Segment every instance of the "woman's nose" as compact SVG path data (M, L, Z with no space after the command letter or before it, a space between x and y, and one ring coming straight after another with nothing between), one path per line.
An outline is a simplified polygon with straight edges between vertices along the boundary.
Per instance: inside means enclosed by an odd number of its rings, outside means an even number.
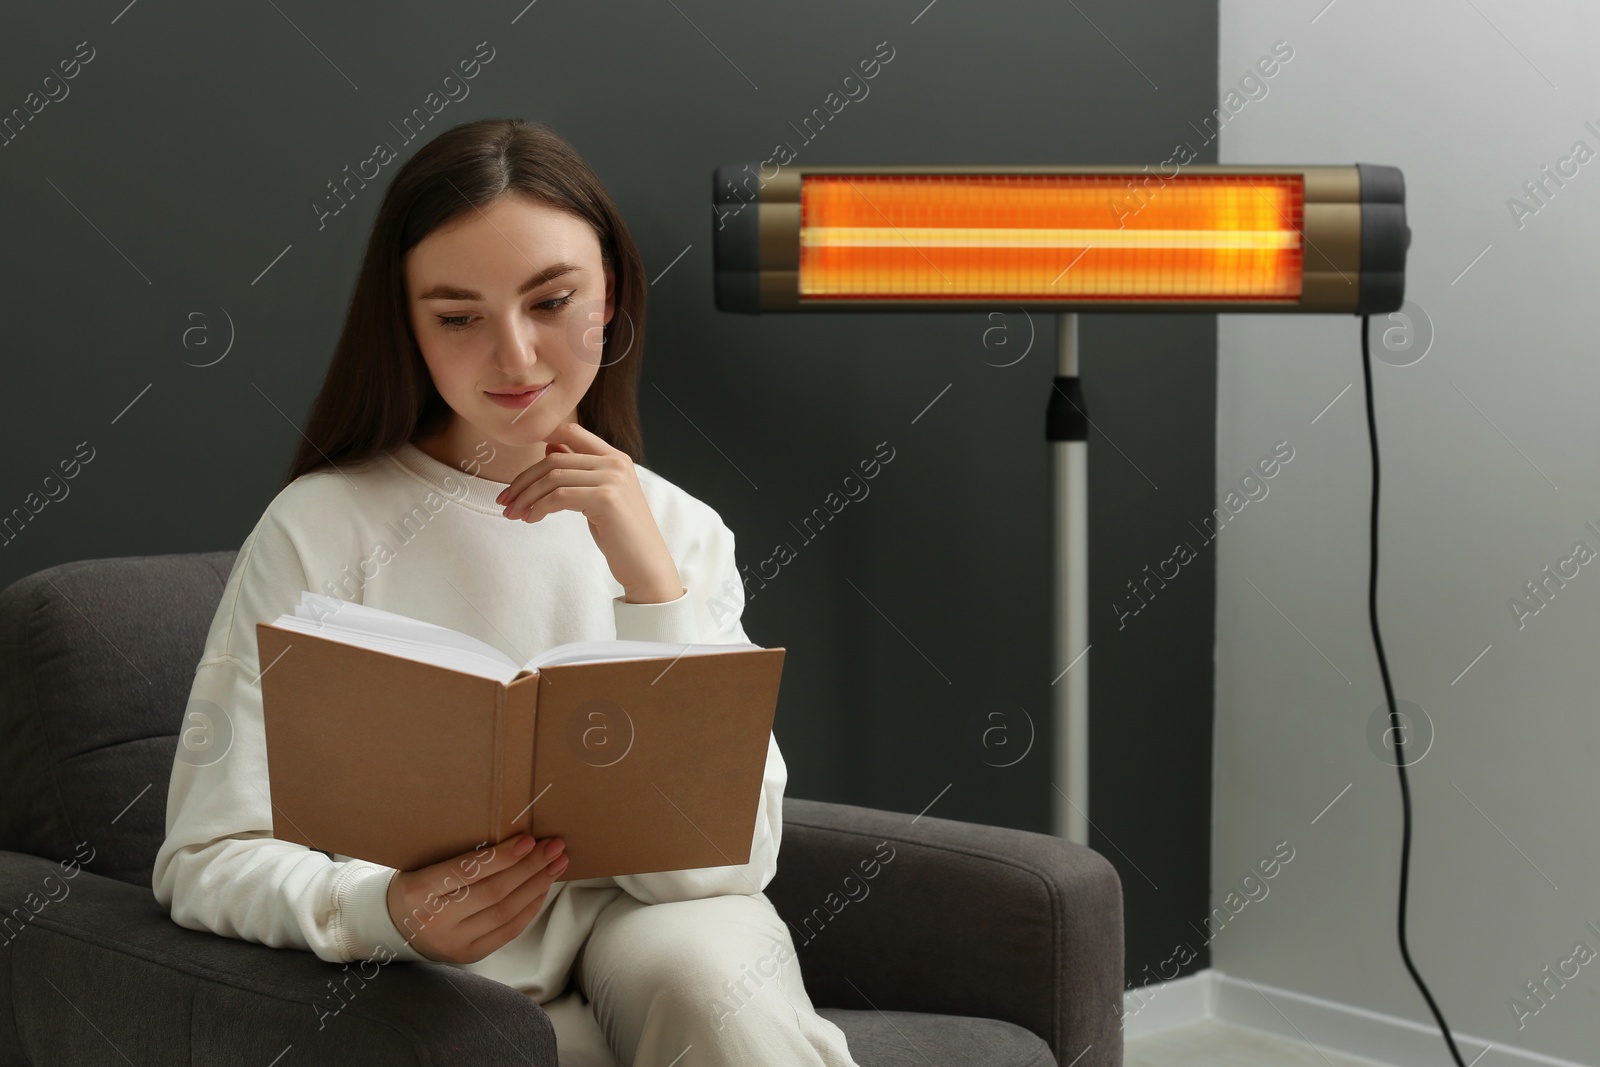
M524 324L513 321L504 327L496 338L495 359L501 370L514 377L538 361L535 328L530 324Z

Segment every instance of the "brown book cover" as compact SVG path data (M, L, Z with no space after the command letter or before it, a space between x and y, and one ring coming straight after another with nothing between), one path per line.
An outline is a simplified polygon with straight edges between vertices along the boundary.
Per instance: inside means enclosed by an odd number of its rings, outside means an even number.
M537 839L561 837L569 860L561 881L748 863L785 651L784 647L557 665L522 671L508 683L263 623L257 626L274 838L403 870L415 870L526 831Z

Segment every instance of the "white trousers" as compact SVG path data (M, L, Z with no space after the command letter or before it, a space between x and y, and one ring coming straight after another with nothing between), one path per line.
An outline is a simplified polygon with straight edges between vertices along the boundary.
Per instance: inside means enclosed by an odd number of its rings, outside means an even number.
M680 902L645 904L621 890L600 913L574 964L572 980L564 994L542 1004L556 1031L560 1067L857 1067L839 1027L817 1015L804 987L790 932L764 893L724 895Z

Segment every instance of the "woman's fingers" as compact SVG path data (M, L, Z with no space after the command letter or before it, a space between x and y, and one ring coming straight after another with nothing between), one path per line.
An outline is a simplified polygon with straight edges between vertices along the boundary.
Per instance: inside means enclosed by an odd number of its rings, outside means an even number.
M520 833L483 849L474 850L418 870L416 884L431 896L447 896L453 899L460 897L463 886L475 884L510 868L530 851L537 851L538 843L528 835ZM526 841L533 845L532 850L517 847Z
M462 912L453 935L474 953L480 950L480 945L504 932L506 941L517 935L538 910L556 880L567 865L567 858L559 853L550 856L535 852L504 873L521 879L491 900L486 893L480 900L481 906L470 913Z
M466 953L472 959L482 959L505 945L522 933L538 913L543 904L551 886L541 877L530 880L529 885L539 887L539 891L529 898L528 904L509 921L466 945Z
M472 943L502 935L508 941L523 929L540 907L554 880L566 866L560 839L548 839L518 853L531 838L519 834L488 849L471 852L416 871L398 873L391 882L389 901L391 919L416 950L431 960L465 964L482 958L487 952L473 954Z
M547 839L507 867L475 881L450 898L448 926L454 928L451 937L455 944L460 945L505 922L522 905L510 906L505 902L561 854L562 842L558 839Z
M572 421L558 426L547 438L545 458L517 475L500 496L503 501L510 499L553 468L599 469L611 466L621 461L633 463L628 454L616 448L594 433Z
M606 464L605 458L588 454L552 450L547 452L546 457L516 475L497 497L497 502L508 503L522 495L532 486L547 476L559 471L600 471Z
M505 517L512 519L534 520L554 511L568 509L576 493L561 491L598 488L606 483L605 473L589 470L555 469L530 485L505 505Z
M585 428L575 421L559 424L548 438L548 442L570 446L575 452L605 456L613 454L627 455L592 431Z

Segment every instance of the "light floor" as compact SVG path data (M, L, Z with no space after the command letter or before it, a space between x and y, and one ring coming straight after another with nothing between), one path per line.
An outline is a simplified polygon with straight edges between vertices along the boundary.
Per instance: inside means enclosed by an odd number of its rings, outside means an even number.
M1124 1040L1124 1067L1383 1067L1373 1061L1315 1047L1305 1042L1209 1019L1145 1037Z

